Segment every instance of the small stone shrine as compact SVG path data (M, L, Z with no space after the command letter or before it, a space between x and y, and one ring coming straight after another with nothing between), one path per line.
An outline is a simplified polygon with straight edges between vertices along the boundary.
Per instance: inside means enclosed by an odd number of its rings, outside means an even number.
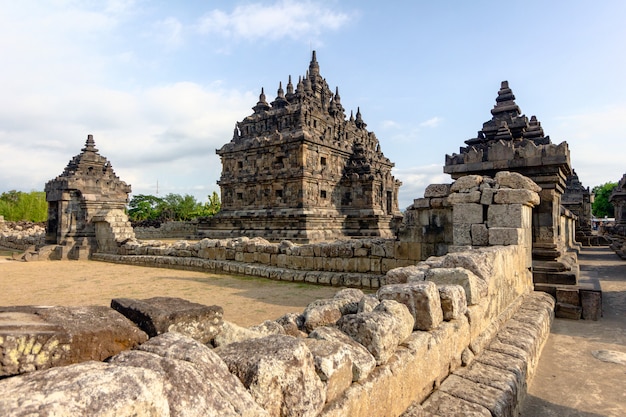
M135 237L124 213L131 187L117 177L109 161L98 153L92 135L88 135L87 141L81 153L71 160L61 175L46 183L45 189L48 206L48 220L46 230L46 245L61 245L64 253L59 257L74 259L87 258L97 246L96 233L96 219L113 226L112 217L121 217L118 222L124 229L123 235ZM118 226L114 232L120 231ZM120 232L113 235L121 236Z
M589 188L585 188L580 181L574 169L571 175L567 177L566 184L566 188L562 198L561 204L570 211L577 217L575 230L576 240L583 243L592 236L591 213L591 194Z
M222 238L243 236L264 238L275 241L286 239L300 243L321 241L349 237L393 237L395 224L402 218L398 205L398 190L401 183L392 176L391 170L394 165L381 151L379 142L374 133L367 130L360 111L347 119L337 87L334 94L321 74L314 50L306 76L300 77L295 88L290 76L284 91L281 82L275 99L268 104L263 88L252 114L236 124L232 140L215 152L221 157L222 169L220 181L222 209L216 216L199 226L200 233L212 237Z
M532 224L533 244L533 275L535 283L576 285L578 281L578 270L576 253L568 249L568 239L561 224L561 197L565 189L567 177L572 174L568 144L564 142L556 145L545 135L540 123L534 115L530 119L522 114L507 81L503 81L494 107L491 111L492 119L484 123L476 138L465 141L467 146L460 148L459 154L446 155L444 172L450 174L454 180L470 174L493 176L499 171L514 171L530 178L541 187L539 206L533 209Z

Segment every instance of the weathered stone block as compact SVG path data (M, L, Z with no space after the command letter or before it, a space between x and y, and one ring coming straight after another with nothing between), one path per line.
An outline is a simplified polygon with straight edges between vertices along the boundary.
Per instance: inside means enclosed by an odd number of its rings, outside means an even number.
M337 296L331 299L322 299L314 301L307 306L303 312L304 326L309 332L318 327L336 323L340 319L343 314L348 314L356 312L358 304L363 294L361 291L361 296L355 300L349 297Z
M381 300L393 300L405 305L412 316L414 320L413 330L431 330L437 327L443 320L443 315L439 293L435 284L429 281L413 282L405 284L386 285L378 290L377 297Z
M464 289L459 285L447 284L437 286L441 302L441 306L443 313L443 319L446 321L457 319L464 315L467 310L467 303Z
M508 204L506 205L491 205L488 209L488 217L487 219L489 227L527 228L531 227L531 213L529 208L520 204Z
M468 379L462 378L453 374L448 377L440 387L440 391L462 399L472 403L479 404L489 410L493 416L513 416L516 403L513 399L512 392L503 392L498 389L481 383L477 383Z
M501 187L508 187L512 189L525 189L533 191L538 193L542 189L536 183L529 178L522 175L516 172L502 171L496 173L495 178L496 183Z
M494 202L497 204L521 204L534 207L534 206L539 205L540 201L539 195L533 191L522 189L508 189L502 188L497 190L496 194L494 196Z
M257 404L238 378L229 372L228 367L216 353L201 343L177 333L170 332L151 339L134 351L127 351L113 357L109 363L122 367L138 368L154 372L161 376L163 383L163 395L168 402L170 415L192 415L203 416L207 414L237 416L268 416L270 415Z
M471 224L471 244L474 246L487 246L489 243L489 233L486 224Z
M395 268L387 272L385 276L386 284L400 284L415 280L416 281L420 280L424 280L424 271L429 268L425 266L412 265L410 266Z
M1 381L0 410L11 411L12 416L19 417L49 415L69 416L88 415L105 415L115 409L115 414L119 416L139 415L144 416L170 415L170 407L168 400L164 395L165 385L161 375L154 371L141 368L117 366L102 362L89 361L84 363L54 368L6 379Z
M493 198L495 191L494 189L488 188L484 188L482 191L480 202L483 205L491 205L493 202Z
M351 352L345 344L337 342L312 338L303 339L313 356L316 371L320 379L326 384L326 401L330 402L339 396L351 385L353 376L352 367Z
M466 175L456 180L451 186L450 191L453 192L468 192L473 191L478 189L478 187L482 181L483 177L479 175Z
M555 317L559 318L563 318L576 320L580 320L582 315L582 308L583 307L564 303L558 303L557 301L555 308Z
M579 294L579 290L576 288L571 289L567 288L555 288L555 297L557 302L569 304L577 306L581 305L580 295Z
M450 190L451 184L431 184L426 187L424 194L424 197L428 198L435 197L445 197L450 194Z
M83 307L50 307L20 306L18 307L1 307L0 312L0 376L8 376L53 367L92 360L101 361L124 350L132 348L148 340L147 335L122 315L110 308L97 306Z
M119 298L112 300L111 307L121 313L136 324L151 337L171 331L177 332L204 343L208 342L220 332L223 318L223 308L219 306L208 306L173 297L156 297L142 300L135 299Z
M352 381L362 381L369 375L376 365L376 361L372 354L361 344L357 342L346 334L335 327L319 327L309 334L309 338L311 338L342 344L348 350L352 366Z
M463 223L467 224L478 223L483 223L483 205L476 203L460 203L453 206L453 216L452 214L454 224Z
M463 246L472 244L472 239L471 230L472 224L468 223L453 223L453 242L455 246Z
M378 365L386 363L401 342L411 334L413 328L414 320L406 306L391 300L383 300L371 313L350 314L342 317L337 323L337 327L356 341L362 344L374 357Z
M586 320L591 320L598 321L602 316L602 291L593 291L580 289L580 294L582 309L582 318Z
M426 274L426 279L433 282L438 285L449 284L454 284L459 285L464 289L468 306L469 305L478 304L485 295L487 290L485 282L469 270L461 267L457 267L453 268L431 268Z
M424 412L431 413L424 416L460 416L483 417L492 417L491 411L479 404L473 402L467 401L439 390L433 393L422 405Z
M454 205L462 203L479 203L481 199L481 193L478 189L470 192L464 193L453 193L449 195L447 199L448 203Z
M422 208L429 208L430 206L430 198L417 198L419 199L414 199L413 208L419 209Z
M254 339L232 344L214 349L227 365L231 373L237 376L249 391L256 402L268 412L270 416L293 417L297 416L310 417L317 416L326 401L326 389L316 372L313 355L302 340L288 336L274 335L259 339Z
M494 227L489 227L489 245L522 245L526 243L524 229L518 228Z

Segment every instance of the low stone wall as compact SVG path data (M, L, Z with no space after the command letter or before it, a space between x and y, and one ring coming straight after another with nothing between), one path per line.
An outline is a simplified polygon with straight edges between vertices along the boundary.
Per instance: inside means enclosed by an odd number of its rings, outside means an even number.
M42 225L25 222L9 222L4 220L3 216L0 216L0 247L3 247L23 251L33 246L39 247L44 245L45 241L45 229Z
M341 289L333 298L314 301L303 312L288 315L245 329L223 320L220 307L199 305L176 299L114 300L109 311L91 311L102 307L50 308L40 307L0 308L0 316L5 324L0 330L2 375L11 376L0 381L0 408L16 416L54 412L67 416L115 414L119 416L136 415L139 409L146 415L299 416L345 417L358 415L379 416L411 416L421 409L445 416L444 410L453 407L482 407L495 415L514 416L549 330L554 303L549 295L531 292L532 282L527 266L527 247L513 245L452 253L410 266L389 271L376 295L367 295L357 289ZM479 406L472 397L487 391L487 402ZM111 358L102 363L102 347L109 346ZM22 323L18 334L10 323ZM68 359L78 364L66 365Z
M134 227L135 236L139 239L153 240L158 239L194 239L198 234L198 221L192 221L188 222L180 221L173 221L161 223L159 227Z

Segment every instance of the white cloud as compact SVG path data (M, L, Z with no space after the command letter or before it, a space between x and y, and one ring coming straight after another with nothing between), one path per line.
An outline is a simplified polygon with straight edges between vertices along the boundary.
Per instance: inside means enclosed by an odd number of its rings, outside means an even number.
M312 1L302 1L282 0L270 5L255 3L238 6L230 13L219 10L213 10L198 20L197 31L202 34L214 33L228 38L252 40L276 40L285 38L300 39L320 35L323 31L337 30L350 21L351 16L345 13L335 11Z
M553 143L567 141L570 149L572 166L576 171L583 184L591 187L610 181L618 181L626 170L624 159L626 152L626 134L623 128L623 124L626 119L626 106L613 106L594 111L569 115L559 116L543 124L551 126L545 133L549 134Z
M169 49L174 49L179 47L184 43L183 36L183 24L177 19L173 17L166 17L168 18L158 21L153 24L153 29L152 36L160 43L164 45Z
M432 118L427 120L419 124L421 125L418 126L423 127L434 128L439 126L442 123L443 119L439 117L434 117Z
M401 127L396 121L390 120L383 120L381 124L382 128L385 129L398 129Z
M78 93L58 97L40 96L14 97L10 100L0 99L0 114L7 120L18 120L12 125L0 124L0 154L12 156L0 165L0 189L23 189L25 183L30 188L41 190L45 182L59 175L72 157L80 152L88 134L93 134L101 154L110 160L119 178L133 185L133 193L155 193L155 181L159 180L162 192L190 193L201 199L217 188L214 181L219 177L221 166L214 150L231 140L234 122L248 115L250 106L256 99L255 94L190 83L175 83L170 85L156 86L132 93L100 87L85 87ZM35 102L46 103L40 106L32 106Z
M412 204L414 199L423 197L425 188L431 184L451 183L452 181L449 175L443 173L442 165L432 164L429 165L417 166L401 169L393 168L393 176L403 182L399 194L399 203L401 210Z

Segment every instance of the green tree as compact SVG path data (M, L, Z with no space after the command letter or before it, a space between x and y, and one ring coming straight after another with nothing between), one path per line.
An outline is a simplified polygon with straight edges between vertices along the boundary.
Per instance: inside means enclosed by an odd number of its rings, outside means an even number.
M47 204L45 192L33 191L27 193L14 190L0 194L0 215L4 216L5 220L12 221L20 221L45 222L47 218Z
M208 202L204 204L198 214L198 217L210 217L218 213L221 209L221 202L218 193L214 191L208 198Z
M614 182L608 182L600 186L596 186L591 190L594 195L594 201L592 205L592 213L595 217L599 218L610 217L614 217L614 209L613 205L609 202L609 198L613 190L618 184Z
M133 196L129 204L128 213L131 221L158 220L161 214L161 210L164 203L162 199L151 195L146 195L141 194Z

